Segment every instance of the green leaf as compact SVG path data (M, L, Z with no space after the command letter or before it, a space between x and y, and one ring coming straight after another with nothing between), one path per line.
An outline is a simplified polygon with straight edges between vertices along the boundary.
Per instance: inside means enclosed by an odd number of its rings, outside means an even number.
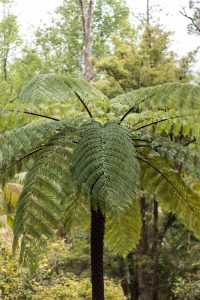
M134 199L128 207L123 210L119 210L116 214L109 214L106 216L105 237L105 243L108 249L114 254L119 255L126 256L129 252L135 248L139 241L141 233L141 220L140 209L138 201Z
M101 108L106 109L108 106L108 101L107 97L88 83L82 80L71 77L68 77L60 75L55 75L49 74L47 75L39 75L32 79L22 90L20 96L20 101L23 103L32 103L38 106L46 104L54 104L58 103L60 105L64 104L67 105L71 105L71 110L84 111L84 107L80 102L78 98L80 97L89 108L97 113Z
M80 191L87 195L87 199L91 197L94 209L100 208L102 212L106 212L110 210L117 210L128 205L132 202L132 197L139 180L139 165L134 155L135 153L129 133L124 129L115 123L109 122L103 125L97 122L93 122L84 133L77 147L74 155L72 161L71 171L78 185Z
M24 187L18 202L14 225L14 235L13 248L15 252L20 240L20 258L22 263L31 267L33 269L37 260L37 256L46 245L46 239L54 235L56 229L63 225L63 220L68 219L67 224L68 230L71 223L69 219L73 217L78 201L76 195L76 191L69 168L69 163L75 144L73 143L74 135L70 137L68 131L65 130L53 137L45 148L39 154L32 168L28 173L25 182Z
M186 225L188 229L192 230L195 235L199 238L200 236L200 199L199 195L190 189L186 184L178 173L171 166L164 158L158 157L141 157L142 182L144 188L149 194L153 194L160 205L164 210L174 213L181 222Z

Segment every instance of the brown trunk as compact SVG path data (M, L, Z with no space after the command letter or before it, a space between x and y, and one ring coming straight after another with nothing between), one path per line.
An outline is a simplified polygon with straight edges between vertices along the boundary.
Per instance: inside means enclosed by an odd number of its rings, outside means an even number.
M128 298L129 292L129 283L127 277L127 272L125 262L124 263L124 258L120 256L117 257L118 267L118 272L120 279L122 288L125 296Z
M158 300L158 284L159 286L158 277L158 260L160 252L162 245L163 239L167 231L174 221L175 217L171 214L167 214L162 227L160 231L158 229L158 205L155 199L152 199L152 225L148 224L147 226L146 216L147 210L146 198L142 197L140 202L141 204L142 228L142 234L140 243L138 251L138 272L139 294L141 300Z
M93 9L94 1L90 0L87 9L86 8L83 2L83 0L79 0L81 12L82 21L83 39L83 59L84 69L83 76L85 80L89 82L92 79L93 75L93 69L91 60L92 56L91 34L92 27L92 23Z
M141 197L140 202L141 207L142 227L141 239L139 247L138 264L138 280L140 299L143 300L152 300L151 295L150 289L151 287L151 282L150 280L151 278L149 270L151 269L150 266L149 248L149 244L148 239L149 239L148 234L148 226L146 220L146 216L147 206L145 197Z
M103 254L104 240L105 219L100 210L95 211L92 207L91 212L91 266L92 280L91 278L92 284L92 300L104 300L104 288L103 267Z
M135 259L134 254L132 251L127 257L129 271L130 277L130 289L130 300L138 300L139 294L138 280L137 275L137 268Z

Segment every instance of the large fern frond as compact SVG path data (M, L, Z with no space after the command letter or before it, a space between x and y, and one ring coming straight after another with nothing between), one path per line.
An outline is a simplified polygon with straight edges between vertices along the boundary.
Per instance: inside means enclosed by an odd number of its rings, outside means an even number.
M187 171L192 175L199 176L200 160L200 156L199 147L196 139L190 141L195 143L194 144L189 142L188 146L186 141L186 143L180 143L172 141L169 137L158 135L160 134L150 133L145 131L141 131L136 134L133 131L132 135L133 143L136 149L141 153L147 154L151 156L160 156L167 159L173 165L175 169L179 168L183 171Z
M59 227L65 222L65 227L69 228L72 219L78 203L78 199L76 196L76 189L71 176L69 168L69 162L75 145L73 142L73 134L70 138L68 131L65 130L53 137L45 148L40 153L31 170L27 175L22 193L18 202L14 226L14 236L13 247L15 251L20 240L20 252L21 262L25 264L33 267L37 256L46 244L46 238L51 237Z
M124 256L128 254L131 250L135 248L139 241L141 233L141 222L140 209L139 204L137 200L133 200L131 204L126 208L117 212L114 214L109 214L106 216L105 237L105 243L107 247L111 252L115 254Z
M144 189L150 194L155 195L156 199L164 210L173 212L180 220L183 223L188 227L188 229L192 230L197 237L200 237L200 197L188 187L180 176L170 165L164 158L158 157L150 157L146 158L142 157L139 157L141 163L142 177L142 181Z
M92 199L92 204L94 209L100 208L103 213L117 209L119 209L129 204L132 200L133 193L138 183L139 175L139 165L136 158L134 157L135 153L129 133L114 122L108 122L103 125L93 121L86 131L84 133L76 149L74 156L73 156L71 169L80 191L82 192Z
M60 106L64 105L61 110L68 108L73 111L73 110L77 109L78 111L83 110L83 106L79 100L82 99L89 109L97 113L103 109L106 109L108 105L108 100L106 96L85 81L71 77L68 77L60 75L55 75L50 74L46 75L41 75L37 76L30 81L22 90L20 95L20 99L22 103L28 103L30 102L38 106L42 106L48 103L48 105L51 104L55 105L56 103Z
M190 110L192 109L186 110L173 110L171 109L167 111L146 111L138 113L132 113L127 116L124 125L128 127L132 131L137 131L143 129L149 132L155 132L165 134L170 134L177 137L180 133L183 136L187 136L200 137L200 126L198 121L200 116L200 110ZM119 115L119 112L116 113Z
M11 130L4 133L0 135L0 181L7 180L5 179L11 177L17 172L21 171L23 164L23 160L43 148L50 138L61 130L66 129L70 133L76 131L76 127L72 126L78 122L72 118L67 120L59 121L35 122L20 128Z
M125 104L126 106L124 113L128 108L134 107L136 112L151 110L157 111L162 110L171 110L169 109L178 110L182 110L186 109L199 110L200 102L200 87L196 85L189 84L175 83L168 83L151 87L143 88L118 96L111 100L111 107L118 107L122 109Z

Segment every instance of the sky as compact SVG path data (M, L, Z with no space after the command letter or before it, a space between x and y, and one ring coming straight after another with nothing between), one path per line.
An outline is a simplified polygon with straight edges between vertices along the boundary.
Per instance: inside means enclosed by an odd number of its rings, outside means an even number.
M172 39L171 47L178 55L183 55L192 50L200 46L200 36L189 35L187 32L187 28L188 20L181 15L179 11L180 11L183 6L187 7L189 0L151 0L151 5L159 5L162 10L159 14L155 12L155 16L160 18L160 23L164 25L167 30L174 32ZM15 12L18 16L18 20L21 26L23 34L30 38L31 33L33 32L33 28L41 24L50 22L51 15L56 7L62 4L63 0L15 0ZM145 12L146 8L146 0L126 0L126 1L132 12L136 15ZM198 61L197 64L199 70L200 68L200 52L197 57ZM137 22L137 20L133 15L132 17L133 21Z

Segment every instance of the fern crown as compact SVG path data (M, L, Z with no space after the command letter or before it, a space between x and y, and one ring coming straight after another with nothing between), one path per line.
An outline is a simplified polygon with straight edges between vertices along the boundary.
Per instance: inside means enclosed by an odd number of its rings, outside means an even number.
M69 232L78 223L83 224L89 215L91 204L94 210L100 209L106 218L106 229L105 240L109 249L118 254L127 254L139 241L141 224L140 211L137 200L137 193L138 187L145 190L154 195L164 209L171 211L195 233L197 237L200 236L200 204L199 196L190 189L178 173L180 166L185 174L189 170L196 176L196 164L200 162L198 149L190 141L199 139L198 123L194 124L198 114L197 108L200 101L200 88L190 85L170 84L132 92L109 101L105 96L87 83L75 79L52 75L45 75L34 79L24 88L21 94L22 103L19 109L23 115L24 111L23 103L31 104L31 109L39 109L40 116L49 118L43 122L37 121L29 123L28 117L24 118L25 125L2 133L0 137L0 182L6 182L16 174L23 171L27 172L23 190L18 202L14 226L14 238L13 247L15 251L20 244L21 261L26 264L34 266L39 250L45 246L47 238L52 236L61 227ZM82 115L83 104L90 116L90 120L76 112L81 110ZM72 111L72 119L67 119L64 115L65 109ZM185 114L188 105L188 101L192 101L191 110ZM57 103L62 107L61 119L59 119L60 111L57 110ZM117 121L113 121L114 115L111 110L119 117ZM184 141L177 143L180 133ZM180 107L179 111L173 107L175 103ZM174 141L168 137L169 132L174 137ZM98 110L96 122L93 118ZM102 112L107 109L108 114Z

